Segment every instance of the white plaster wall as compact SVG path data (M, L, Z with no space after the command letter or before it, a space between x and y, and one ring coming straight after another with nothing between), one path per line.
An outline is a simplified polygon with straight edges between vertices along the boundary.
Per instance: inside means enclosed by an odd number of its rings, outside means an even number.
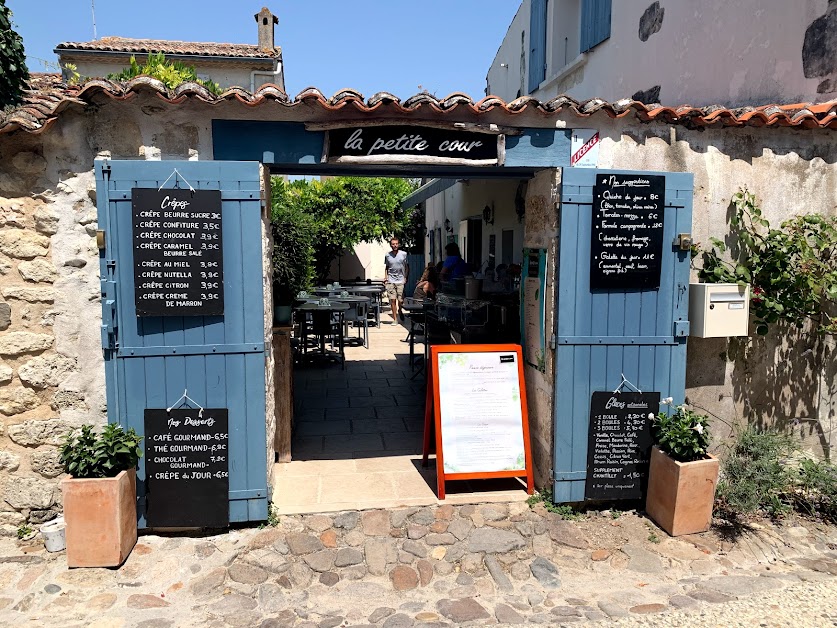
M611 37L586 54L579 66L566 75L562 71L579 53L578 38L571 34L579 31L578 0L553 0L549 10L546 79L532 95L544 101L564 93L581 100L600 98L610 101L631 97L636 92L660 86L660 102L667 105L689 104L699 106L718 104L733 106L826 101L837 97L837 71L828 76L808 78L804 75L802 51L806 28L829 10L829 0L801 0L786 3L743 0L731 3L726 0L661 0L660 5L665 11L660 30L643 43L638 36L641 15L652 5L651 0L621 0L613 2ZM492 92L506 100L516 98L520 74L519 51L520 33L529 28L529 0L523 0L521 8L512 24L488 73ZM564 36L569 36L568 53L564 51ZM831 2L830 10L837 10L837 3ZM501 63L510 64L508 69L499 68Z
M356 245L350 250L346 250L340 259L335 259L330 268L329 279L341 281L353 281L358 277L362 280L370 279L375 280L384 280L384 259L386 254L390 249L389 241L373 241L371 242L362 242Z
M528 34L530 17L530 0L523 0L517 13L513 19L505 36L487 73L487 95L496 95L508 102L520 95L526 95L528 76L527 69L529 56L528 52L529 46ZM505 63L507 67L500 65Z
M249 90L251 82L251 71L255 70L264 71L274 71L273 62L253 62L246 65L240 64L234 67L228 64L200 62L194 63L188 61L188 65L194 66L199 78L213 80L223 89L234 86L238 86ZM61 56L61 64L72 63L76 65L78 73L82 76L94 78L106 78L109 74L118 73L130 65L130 56L123 60L105 61L81 57ZM255 89L268 82L284 86L281 74L277 77L255 76ZM137 54L136 58L139 63L143 63L148 56Z
M517 263L522 262L523 235L523 226L517 218L514 202L518 184L518 180L488 180L475 179L465 182L460 182L442 193L428 199L426 205L426 226L428 230L441 228L443 243L448 235L457 236L457 242L461 242L459 231L459 221L478 215L482 221L483 207L493 205L495 216L493 225L482 222L482 257L484 263L488 258L490 234L496 235L496 257L498 265L502 257L502 233L505 229L514 231L514 249L513 260ZM450 234L446 233L444 223L446 218L450 220L454 232ZM428 257L430 249L428 237L425 248Z

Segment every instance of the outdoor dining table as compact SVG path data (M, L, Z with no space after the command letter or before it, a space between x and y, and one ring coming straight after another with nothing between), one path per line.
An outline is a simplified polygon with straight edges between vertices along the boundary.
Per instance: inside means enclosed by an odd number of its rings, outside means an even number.
M414 350L416 331L417 326L421 328L421 333L426 336L426 324L427 312L433 308L434 301L427 299L417 299L407 298L402 306L404 311L406 311L410 320L410 330L408 335L409 345L409 362L412 370L414 363ZM423 371L425 364L424 356L418 356L422 358L422 364L418 371L414 373L411 379ZM427 344L425 336L425 348Z
M319 337L319 351L317 355L326 358L338 358L345 369L345 358L343 333L344 313L350 308L350 304L337 301L330 301L327 305L317 302L307 302L297 306L294 310L306 314L311 313L311 323L312 332ZM334 314L338 315L337 327L339 331L337 335L338 352L327 352L325 348L325 339L327 335L334 333L332 318ZM300 319L300 327L301 345L303 354L307 354L307 316L303 315Z

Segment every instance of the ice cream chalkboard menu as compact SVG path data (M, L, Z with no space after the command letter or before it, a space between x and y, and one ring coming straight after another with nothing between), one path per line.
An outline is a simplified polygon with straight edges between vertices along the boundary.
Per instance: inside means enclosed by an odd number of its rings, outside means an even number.
M228 409L145 409L145 423L146 520L148 527L225 527L229 522Z
M167 189L163 190L137 188L132 190L133 224L133 247L136 312L138 316L198 316L222 315L224 310L221 199L220 190Z
M655 289L660 287L665 195L665 176L655 175L597 174L593 192L593 207L590 290Z
M587 471L585 494L586 499L639 499L643 497L647 486L647 476L652 444L649 415L659 412L660 396L659 392L645 393L619 392L593 392L590 415Z

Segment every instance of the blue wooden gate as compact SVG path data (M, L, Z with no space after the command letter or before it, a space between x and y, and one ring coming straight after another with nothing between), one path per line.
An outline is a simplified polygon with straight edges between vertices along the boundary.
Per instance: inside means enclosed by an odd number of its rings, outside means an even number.
M663 398L671 396L677 404L683 403L685 394L686 344L688 333L688 293L690 254L673 244L678 233L691 233L692 213L693 175L688 173L642 173L664 175L666 180L663 250L661 282L659 290L590 292L590 270L593 188L596 174L639 174L634 172L565 168L563 172L557 295L554 424L554 497L557 502L571 502L584 500L590 403L593 391L612 391L620 385L622 375L643 391L659 391Z
M105 248L100 251L103 314L102 335L106 372L108 421L144 432L144 409L171 407L188 388L189 397L205 408L229 408L229 521L234 522L266 520L268 512L266 445L265 335L262 254L260 165L253 162L224 162L126 161L96 160L99 228L105 231ZM132 240L132 188L157 188L164 187L186 187L185 179L194 189L221 190L224 282L224 316L138 317L135 310ZM138 474L138 511L140 528L145 526L145 464L141 459ZM182 177L171 176L176 168Z

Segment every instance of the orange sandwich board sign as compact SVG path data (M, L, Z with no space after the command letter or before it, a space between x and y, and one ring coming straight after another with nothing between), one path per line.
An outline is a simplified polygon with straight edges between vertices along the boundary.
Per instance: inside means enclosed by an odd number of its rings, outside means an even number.
M426 463L431 444L431 434L435 428L438 499L445 499L445 481L462 480L525 477L529 495L534 492L522 350L519 345L499 344L495 345L444 345L431 347L424 439L424 459Z

